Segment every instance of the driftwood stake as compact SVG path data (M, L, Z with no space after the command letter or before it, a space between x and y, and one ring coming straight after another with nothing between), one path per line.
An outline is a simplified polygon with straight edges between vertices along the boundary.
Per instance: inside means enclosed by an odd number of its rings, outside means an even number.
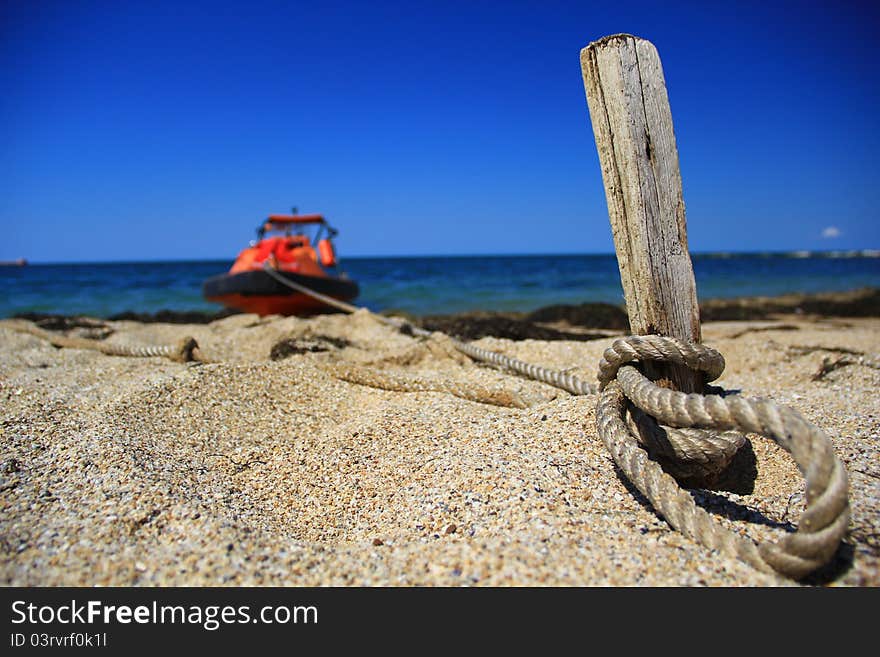
M636 334L659 334L695 342L702 340L695 280L687 244L685 212L678 156L663 72L657 50L649 41L627 34L606 37L590 44L581 51L581 64L588 105L600 161L609 214L631 329ZM686 392L702 392L702 382L698 376L679 366L654 366L645 372L661 384Z

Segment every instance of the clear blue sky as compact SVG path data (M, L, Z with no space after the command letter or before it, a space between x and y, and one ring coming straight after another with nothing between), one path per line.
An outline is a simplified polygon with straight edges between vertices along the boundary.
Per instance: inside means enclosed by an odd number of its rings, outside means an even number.
M664 65L680 155L692 251L880 248L880 86L877 66L880 13L875 2L669 2L293 1L202 2L4 0L0 10L0 260L67 261L231 258L252 236L261 217L297 206L304 212L323 212L341 231L339 247L343 256L478 253L584 253L613 251L601 177L579 69L579 50L607 33L630 32L654 41Z

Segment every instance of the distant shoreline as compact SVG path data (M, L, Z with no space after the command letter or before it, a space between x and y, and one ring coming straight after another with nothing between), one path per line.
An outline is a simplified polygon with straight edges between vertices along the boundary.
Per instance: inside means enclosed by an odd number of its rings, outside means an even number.
M392 311L383 314L403 315L410 321L429 330L439 330L464 339L476 339L488 335L513 339L535 339L552 340L567 339L584 340L602 336L584 331L590 329L628 332L629 328L625 308L614 304L587 302L580 304L558 304L546 306L531 312L480 311L418 316ZM700 301L702 322L767 320L780 315L793 315L824 317L880 317L880 288L861 288L843 292L709 299ZM155 313L141 313L129 311L98 319L113 321L135 321L143 323L205 324L239 313L226 309L215 313L161 310ZM49 328L65 329L74 319L84 316L43 313L21 313L14 316L37 322Z
M836 249L814 250L805 249L801 250L722 251L713 251L691 252L691 257L697 259L757 258L826 258L830 259L867 258L880 258L880 249ZM452 254L350 255L342 254L341 260L388 260L424 259L513 258L545 258L549 257L568 258L597 257L616 257L615 252L602 252L528 253L496 253L492 254L478 253ZM234 254L224 256L192 259L188 258L131 259L92 261L35 261L31 259L26 260L28 266L81 266L143 264L231 263L234 259Z

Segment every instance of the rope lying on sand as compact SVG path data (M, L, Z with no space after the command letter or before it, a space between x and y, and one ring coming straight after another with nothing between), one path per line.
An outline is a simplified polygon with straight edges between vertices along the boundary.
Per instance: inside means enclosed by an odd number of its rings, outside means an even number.
M428 391L445 392L467 400L507 407L527 408L528 404L517 392L500 389L496 389L452 379L415 377L341 363L321 367L336 378L350 382L392 391L407 392L423 392Z
M16 331L30 334L47 341L58 348L71 348L93 350L109 355L129 357L164 357L176 362L189 362L194 361L209 362L203 355L195 339L188 336L182 338L173 344L157 345L145 345L133 346L108 343L102 341L76 337L70 337L47 331L28 322L8 321L2 324Z
M643 444L652 456L661 458L669 470L676 476L697 482L708 483L725 469L745 441L741 434L730 432L720 433L695 429L662 428L646 419L637 422L641 429L638 433ZM448 336L443 336L453 347L471 359L491 364L577 395L592 395L598 392L597 386L569 373L525 362ZM433 388L414 378L409 388L398 378L392 381L387 374L366 368L357 368L356 379L351 370L335 372L329 368L330 373L348 381L389 390L415 392L430 390L451 392L457 394L448 383L437 382ZM266 272L281 283L347 313L359 312L360 308L313 291L280 275L273 269L266 267ZM523 408L520 397L500 396L495 392L479 395L480 391L470 388L467 394L456 395L477 402ZM433 333L393 318L373 315L380 322L419 337L430 338ZM724 368L723 358L714 366L718 369L715 379ZM509 398L515 403L504 403Z
M449 337L450 341L456 349L473 359L487 362L524 375L530 378L567 391L576 395L584 395L595 394L597 390L595 386L570 374L538 366ZM360 308L314 291L282 276L272 268L264 265L264 271L283 285L312 297L334 308L350 314L360 311ZM432 333L398 319L373 314L373 317L380 322L408 334L425 338L431 337Z
M705 546L741 560L764 572L775 572L799 580L831 560L849 525L848 476L827 435L793 410L765 400L715 394L686 394L660 387L650 381L630 363L650 360L683 365L703 373L707 382L717 379L724 370L724 359L715 349L656 335L617 339L605 353L599 367L599 395L596 413L597 432L621 470L672 527ZM727 466L745 439L739 432L753 432L770 438L791 454L806 480L806 507L796 532L776 542L757 545L721 527L693 499L651 456L661 454L677 476L717 473ZM496 365L578 395L596 394L596 387L572 375L527 363L451 338L452 346L472 358ZM266 266L265 272L286 286L350 314L360 309L290 281ZM396 319L374 315L378 321L422 338L432 334ZM380 375L365 376L361 370L358 381L385 387ZM394 390L425 390L422 386L407 388L406 381L394 380ZM640 430L654 422L654 429Z

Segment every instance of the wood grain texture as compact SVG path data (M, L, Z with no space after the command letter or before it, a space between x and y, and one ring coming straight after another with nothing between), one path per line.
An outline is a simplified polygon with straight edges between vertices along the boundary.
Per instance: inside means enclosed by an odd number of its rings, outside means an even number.
M587 46L581 52L581 64L586 95L601 167L611 225L632 332L639 334L660 334L695 342L702 340L695 280L687 243L686 222L678 155L669 103L660 58L652 43L631 35L621 34L606 37ZM658 366L644 371L659 382L685 392L700 392L703 387L700 377L678 366Z

